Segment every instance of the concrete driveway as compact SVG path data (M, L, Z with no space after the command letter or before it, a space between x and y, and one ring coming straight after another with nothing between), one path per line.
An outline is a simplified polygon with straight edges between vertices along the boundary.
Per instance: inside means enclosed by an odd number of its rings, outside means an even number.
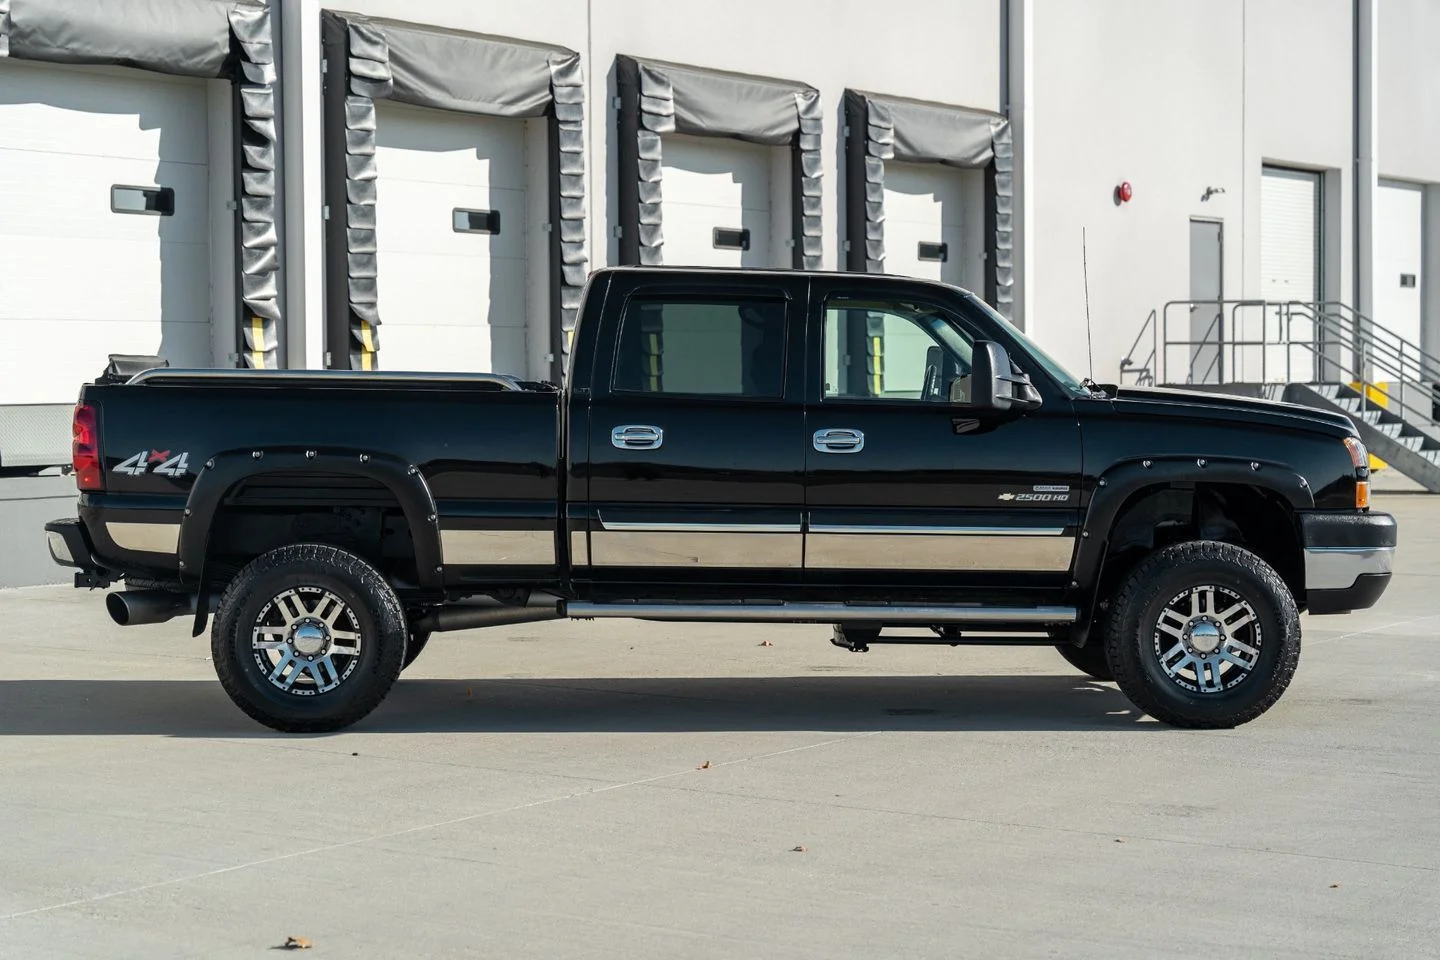
M1440 950L1440 499L1390 494L1379 504L1402 518L1399 573L1379 608L1359 616L1308 619L1299 676L1281 703L1261 720L1231 732L1174 731L1136 715L1116 689L1075 674L1053 650L892 648L857 656L830 646L825 628L701 627L611 622L528 626L438 637L378 712L348 733L322 737L274 736L233 709L213 679L206 644L178 625L121 630L108 623L98 596L48 587L0 595L0 957L264 957L292 936L309 940L313 957L677 958L1114 957L1424 957Z

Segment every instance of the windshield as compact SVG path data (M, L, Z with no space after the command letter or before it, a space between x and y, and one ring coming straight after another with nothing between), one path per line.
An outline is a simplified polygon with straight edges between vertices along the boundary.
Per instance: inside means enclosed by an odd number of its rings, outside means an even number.
M1043 367L1047 373L1067 390L1078 396L1089 396L1090 392L1081 382L999 313L978 297L972 297L972 302L988 316L999 323L1016 339L1024 344L1027 354Z

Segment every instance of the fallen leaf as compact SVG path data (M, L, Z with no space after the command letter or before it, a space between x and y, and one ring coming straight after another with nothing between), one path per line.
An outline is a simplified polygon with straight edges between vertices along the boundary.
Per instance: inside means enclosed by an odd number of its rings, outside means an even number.
M702 770L711 768L711 761L707 760L700 765L696 768Z
M297 950L311 949L313 945L309 940L304 938L289 936L284 945L284 949Z
M1333 883L1329 885L1331 889L1335 889L1340 887L1340 883Z
M772 647L774 646L773 642L767 639L762 641L758 646L767 647Z
M791 852L799 852L803 853L808 851L805 845L798 845L793 848Z

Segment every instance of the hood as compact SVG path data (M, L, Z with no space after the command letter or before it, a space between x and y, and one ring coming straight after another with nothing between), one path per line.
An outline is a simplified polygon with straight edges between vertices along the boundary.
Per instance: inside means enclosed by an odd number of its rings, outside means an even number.
M1348 416L1297 404L1221 393L1209 393L1197 390L1170 388L1144 388L1122 387L1115 394L1115 406L1120 413L1133 412L1156 416L1169 416L1192 420L1199 418L1230 423L1274 426L1293 430L1301 429L1339 438L1356 434L1355 426Z

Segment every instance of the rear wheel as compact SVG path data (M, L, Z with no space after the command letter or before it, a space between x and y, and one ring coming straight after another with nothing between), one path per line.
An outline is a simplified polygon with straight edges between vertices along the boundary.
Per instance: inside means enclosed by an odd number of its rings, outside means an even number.
M1070 644L1057 644L1056 648L1065 660L1082 672L1097 680L1108 681L1114 680L1114 675L1109 665L1103 640L1097 637L1092 637L1083 648Z
M212 632L212 653L217 674L227 694L244 712L263 724L285 732L326 732L349 726L370 713L382 701L400 673L406 652L407 630L400 602L381 574L361 558L329 545L303 544L276 549L251 562L231 582L219 604Z
M1300 652L1300 631L1297 606L1282 578L1258 556L1230 543L1199 541L1165 547L1140 562L1125 580L1112 608L1106 643L1107 658L1119 687L1136 706L1156 719L1179 727L1224 728L1241 725L1263 714L1281 697L1294 675Z

